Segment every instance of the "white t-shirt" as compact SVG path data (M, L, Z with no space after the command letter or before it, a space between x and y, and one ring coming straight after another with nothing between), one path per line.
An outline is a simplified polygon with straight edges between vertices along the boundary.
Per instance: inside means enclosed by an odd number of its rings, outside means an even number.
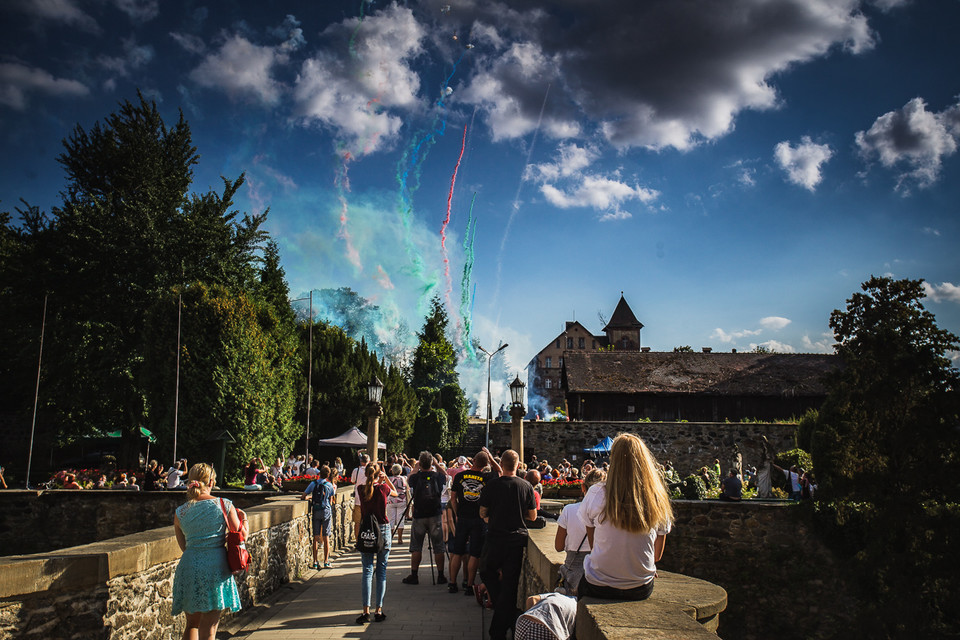
M309 476L319 476L319 470L314 466L310 466L312 467L309 467L305 470L304 475Z
M574 552L578 551L578 546L580 552L589 552L591 548L589 540L585 538L586 534L586 529L577 514L582 503L574 503L565 506L562 510L557 522L558 526L566 529L566 535L564 551L570 551Z
M167 483L168 489L172 489L178 487L180 483L180 477L185 474L182 470L176 469L169 469L167 476Z
M671 530L670 523L647 533L632 533L601 521L606 496L604 484L596 484L589 489L578 511L579 518L585 527L595 527L593 549L584 561L584 574L590 583L599 586L609 586L620 589L633 589L649 583L655 577L654 543L657 535L666 535Z

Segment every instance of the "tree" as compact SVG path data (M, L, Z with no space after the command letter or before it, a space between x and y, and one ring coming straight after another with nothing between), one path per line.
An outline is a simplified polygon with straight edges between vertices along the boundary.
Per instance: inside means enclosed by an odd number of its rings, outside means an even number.
M829 394L818 415L812 416L811 448L820 486L821 514L852 559L855 570L870 597L865 607L864 635L884 637L941 637L960 629L960 552L954 535L960 528L960 470L958 374L945 354L959 347L957 336L938 327L933 315L923 308L923 281L872 277L847 302L846 311L834 310L830 319L843 365L829 380Z
M198 455L211 453L210 436L222 430L228 430L237 442L227 447L227 467L232 477L253 456L272 457L291 450L303 427L293 421L297 397L296 382L300 360L296 334L273 330L280 322L272 305L250 294L236 293L224 286L197 283L183 289L178 424L178 454ZM155 304L147 317L145 336L147 401L151 429L159 436L161 453L172 448L176 355L178 290L174 290Z
M693 353L694 351L691 345L684 345L673 348L673 352L678 353Z
M421 403L413 440L419 447L434 450L445 450L457 443L467 425L467 402L459 383L459 377L456 371L457 359L454 347L446 335L449 319L438 296L431 301L431 311L425 320L414 355L412 369L412 381Z
M137 428L149 419L141 378L143 371L142 328L148 310L174 287L200 281L227 286L236 292L251 290L256 282L257 253L266 235L260 228L265 215L237 217L231 202L244 179L225 180L222 193L188 194L198 156L183 114L171 128L165 124L155 105L140 96L137 103L122 101L117 112L87 131L78 125L64 143L64 151L58 158L68 178L61 204L48 219L29 207L19 234L25 258L37 271L20 270L11 288L11 297L21 300L50 293L45 359L54 364L44 373L42 401L55 417L63 441L95 431L123 430L128 436L126 443L132 445ZM132 446L127 447L127 463L132 462Z

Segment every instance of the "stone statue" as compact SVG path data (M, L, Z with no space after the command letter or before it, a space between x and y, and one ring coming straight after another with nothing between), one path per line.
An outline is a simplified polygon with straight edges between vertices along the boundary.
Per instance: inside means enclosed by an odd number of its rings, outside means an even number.
M738 444L734 444L734 454L731 460L731 468L735 470L738 478L742 478L742 455Z
M758 498L772 498L772 475L773 455L772 448L766 436L761 436L763 450L761 463L758 468L757 477Z

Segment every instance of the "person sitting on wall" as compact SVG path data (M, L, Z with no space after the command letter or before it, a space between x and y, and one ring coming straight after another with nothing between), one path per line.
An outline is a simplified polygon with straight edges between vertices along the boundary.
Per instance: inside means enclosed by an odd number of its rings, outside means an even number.
M76 476L73 474L66 474L64 480L64 484L63 489L79 490L83 488L76 482Z
M737 475L736 469L731 468L728 477L721 482L721 492L718 498L723 501L741 501L742 497L742 482Z
M246 490L262 490L262 485L257 482L258 476L265 468L261 458L256 458L251 458L250 462L244 467L244 475L245 483L243 489Z

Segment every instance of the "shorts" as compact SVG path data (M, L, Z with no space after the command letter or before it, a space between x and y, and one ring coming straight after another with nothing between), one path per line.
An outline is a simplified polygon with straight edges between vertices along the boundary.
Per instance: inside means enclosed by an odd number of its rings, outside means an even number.
M557 640L557 635L552 632L544 623L539 620L529 616L522 615L516 620L514 638L517 640Z
M466 517L462 517L457 521L456 532L451 553L462 555L466 554L468 550L468 539L469 541L469 555L473 557L479 558L481 554L486 533L486 523L479 517L472 518Z
M390 503L388 502L386 506L386 513L388 522L401 529L403 526L401 519L406 507L406 502Z
M312 518L312 528L314 536L329 536L332 522L332 518L330 514L325 516L321 513L315 513Z
M426 518L415 518L413 521L411 539L409 549L410 552L422 552L423 548L424 537L429 533L432 546L434 553L442 553L444 548L441 517L440 515Z

